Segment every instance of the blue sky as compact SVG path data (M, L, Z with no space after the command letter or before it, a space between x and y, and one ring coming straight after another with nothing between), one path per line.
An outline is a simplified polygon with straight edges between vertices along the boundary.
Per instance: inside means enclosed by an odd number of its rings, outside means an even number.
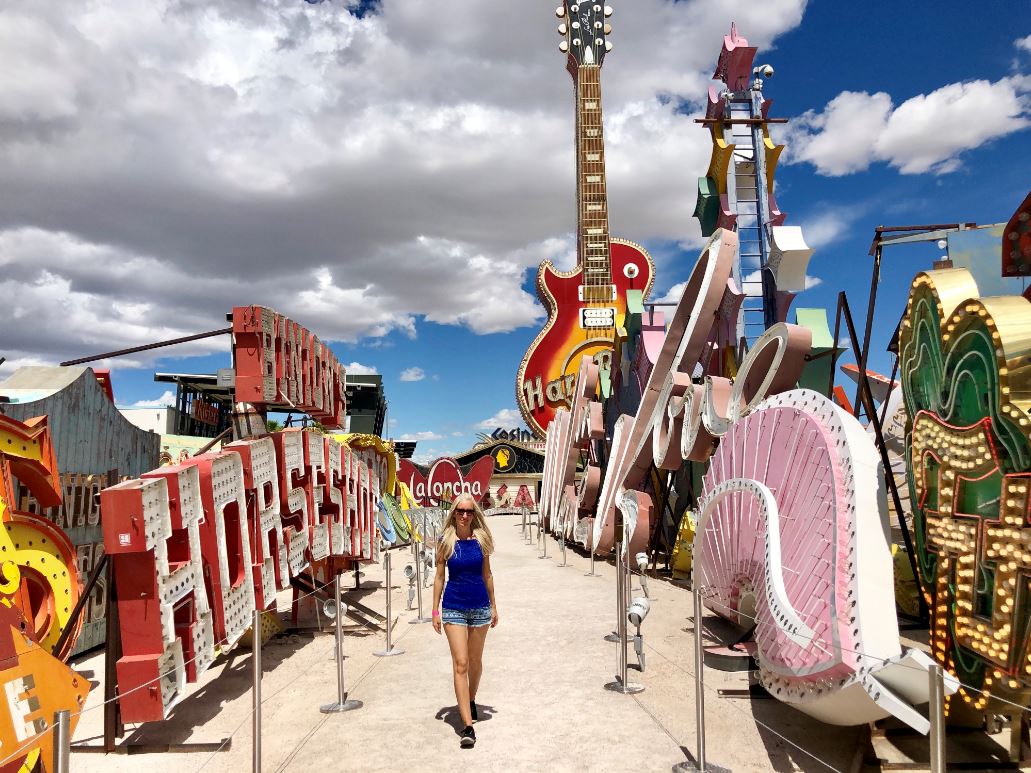
M333 342L338 358L384 375L392 437L420 439L420 457L464 451L481 431L515 424L514 378L519 361L543 320L532 300L536 264L548 257L569 264L573 224L571 91L557 50L551 0L498 9L510 27L502 39L478 35L490 25L447 0L432 15L397 0L360 4L360 19L330 0L317 4L272 0L258 11L241 2L214 12L190 1L176 5L176 25L150 18L146 3L99 4L83 19L77 6L25 9L9 24L40 31L41 48L14 51L15 71L30 83L49 85L48 102L29 89L7 96L21 111L12 122L32 140L0 134L0 171L14 183L0 212L0 266L12 267L17 301L6 354L13 364L42 362L215 328L233 303L268 303ZM655 298L688 276L701 242L692 212L696 181L708 165L708 134L689 119L701 113L707 80L732 17L777 74L765 86L776 116L790 117L787 154L777 173L778 203L816 248L809 272L821 282L796 299L796 306L833 308L838 290L846 289L861 328L870 276L868 251L874 225L960 221L1005 222L1031 186L1031 18L1026 3L938 4L869 3L843 11L841 3L778 0L759 8L708 0L624 2L616 4L616 46L604 73L612 233L646 244L658 262ZM229 365L228 344L162 352L155 358L112 363L117 400L123 405L158 399L166 387L152 382L154 371L209 372ZM871 368L890 370L884 346L902 311L910 279L942 251L930 244L886 251ZM73 51L80 35L89 45L82 85L50 59L44 31ZM149 93L161 94L168 107L118 93L110 72L138 67ZM95 24L104 8L131 20L140 41ZM141 55L150 32L156 42L181 27L185 49L158 43ZM76 139L113 135L85 158ZM46 159L63 159L76 175L63 180ZM255 54L271 29L278 44ZM81 136L60 142L69 122ZM116 117L93 106L108 99ZM928 147L926 164L910 162Z

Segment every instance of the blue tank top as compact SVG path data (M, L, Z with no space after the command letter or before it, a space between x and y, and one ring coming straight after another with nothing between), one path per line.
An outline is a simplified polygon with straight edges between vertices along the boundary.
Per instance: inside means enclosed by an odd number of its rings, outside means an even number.
M479 542L473 538L465 540L456 540L453 553L447 562L448 577L443 596L442 607L447 609L464 610L483 608L491 604L483 577L483 555Z

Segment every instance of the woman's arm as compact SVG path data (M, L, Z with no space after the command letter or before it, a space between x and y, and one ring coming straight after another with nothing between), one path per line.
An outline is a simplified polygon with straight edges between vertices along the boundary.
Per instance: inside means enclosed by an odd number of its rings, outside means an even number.
M493 579L489 557L485 555L483 562L483 577L487 590L492 610L492 618L491 627L495 627L498 623L499 617L495 597Z
M441 598L445 581L445 563L440 560L440 551L438 550L435 566L435 570L433 600L432 611L431 610L433 628L438 634L441 633L441 620L439 612Z

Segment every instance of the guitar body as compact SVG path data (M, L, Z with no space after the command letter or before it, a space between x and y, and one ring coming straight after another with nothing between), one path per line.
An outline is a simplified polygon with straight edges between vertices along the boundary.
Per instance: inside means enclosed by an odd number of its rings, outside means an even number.
M537 294L548 313L548 321L526 351L518 373L516 385L517 401L530 430L543 437L558 408L568 407L582 355L592 356L603 368L609 367L616 328L624 325L627 308L627 290L640 290L647 299L654 280L654 263L642 246L625 240L611 239L611 281L615 288L614 296L603 300L581 300L581 288L586 284L582 266L570 272L558 272L549 260L541 264L537 278ZM606 314L612 309L614 325L586 328L582 323L584 309L596 314Z

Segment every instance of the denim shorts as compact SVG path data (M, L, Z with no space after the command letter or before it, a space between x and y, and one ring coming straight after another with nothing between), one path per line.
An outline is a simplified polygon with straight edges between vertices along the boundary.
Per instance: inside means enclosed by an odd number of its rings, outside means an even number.
M468 627L481 627L489 625L492 621L492 607L489 605L484 607L465 610L461 610L442 608L442 622L445 624L458 625Z

